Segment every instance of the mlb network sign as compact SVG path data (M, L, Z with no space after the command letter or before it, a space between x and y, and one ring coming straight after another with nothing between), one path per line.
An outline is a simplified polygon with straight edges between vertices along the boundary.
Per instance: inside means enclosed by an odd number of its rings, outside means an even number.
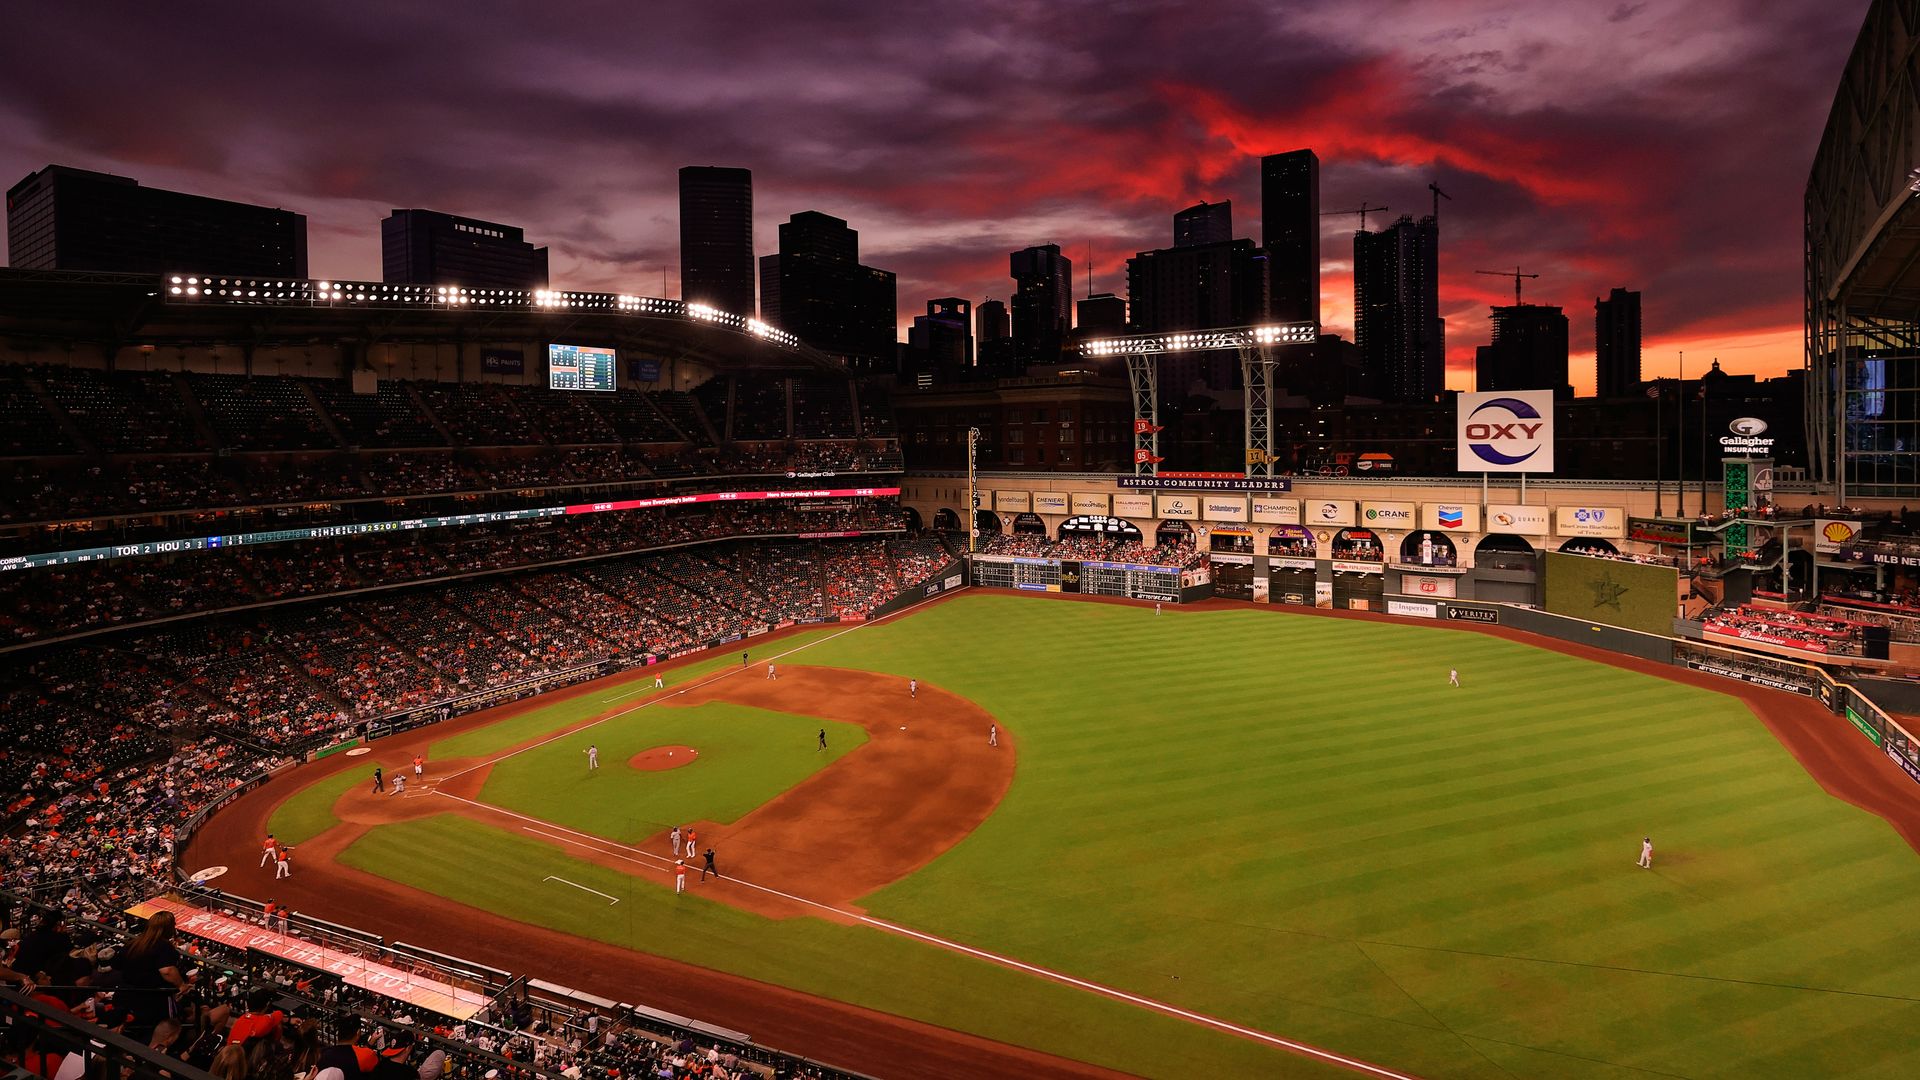
M1553 393L1549 390L1461 393L1458 397L1457 432L1457 470L1463 473L1484 472L1548 474L1554 471L1553 414Z

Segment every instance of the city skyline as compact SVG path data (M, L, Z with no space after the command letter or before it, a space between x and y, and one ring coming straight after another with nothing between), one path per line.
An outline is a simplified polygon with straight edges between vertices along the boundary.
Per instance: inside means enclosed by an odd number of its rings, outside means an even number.
M850 3L796 17L776 7L753 16L581 9L562 25L477 12L451 23L418 11L370 20L350 8L285 13L239 6L194 28L137 6L35 13L36 41L3 45L24 93L0 104L0 171L16 179L51 162L116 172L150 185L273 205L308 215L314 275L377 279L380 219L395 207L424 206L522 226L551 248L554 286L678 293L677 169L706 163L754 170L757 254L789 214L814 208L846 219L863 234L863 260L899 273L902 325L932 297L1009 298L1008 252L1053 241L1075 265L1074 291L1123 291L1125 258L1161 246L1169 214L1203 200L1239 202L1238 234L1258 238L1259 156L1305 146L1319 153L1323 210L1387 204L1376 228L1402 213L1424 214L1430 179L1448 191L1441 259L1450 387L1471 385L1473 352L1505 290L1473 270L1519 263L1541 275L1528 298L1577 310L1619 285L1646 295L1645 375L1672 375L1678 350L1766 377L1801 364L1801 189L1857 17L1788 3L1629 4L1576 12L1490 2L1405 6L1151 6L1094 20L1078 5L987 7L931 46L912 14ZM1351 217L1322 219L1323 323L1352 338ZM76 81L47 65L83 46L130 59ZM1591 392L1592 340L1581 322L1572 345L1576 387ZM344 78L339 56L361 56L355 70L393 75Z

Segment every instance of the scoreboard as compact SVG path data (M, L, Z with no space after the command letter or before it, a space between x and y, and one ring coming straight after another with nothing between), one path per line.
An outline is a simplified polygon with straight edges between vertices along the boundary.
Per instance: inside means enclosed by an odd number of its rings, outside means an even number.
M617 355L614 349L553 343L548 345L549 388L556 390L578 390L612 392L616 390L615 364Z

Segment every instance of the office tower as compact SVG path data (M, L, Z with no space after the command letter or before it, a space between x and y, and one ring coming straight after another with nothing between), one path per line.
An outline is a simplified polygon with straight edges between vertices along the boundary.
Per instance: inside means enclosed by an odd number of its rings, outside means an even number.
M16 269L149 273L187 272L295 278L307 277L306 218L290 211L141 186L132 179L51 164L19 181L7 193L9 265Z
M1128 308L1126 299L1110 293L1099 293L1080 299L1076 302L1077 314L1077 331L1082 339L1108 335L1120 335L1126 333Z
M1438 225L1430 215L1417 221L1405 216L1380 231L1354 234L1355 342L1361 352L1363 380L1385 401L1404 403L1434 402L1445 389L1445 324L1438 314Z
M1216 203L1202 202L1174 214L1174 247L1181 247L1226 242L1233 238L1230 200Z
M1595 305L1596 395L1602 398L1622 397L1635 393L1641 380L1641 293L1615 286L1606 299L1597 299Z
M752 317L756 314L754 273L752 184L750 170L738 168L690 166L679 169L681 285L681 299L708 305L733 314Z
M1072 264L1054 243L1018 250L1010 254L1010 274L1016 283L1010 315L1015 364L1052 363L1058 360L1072 319L1071 277Z
M1129 326L1143 333L1239 326L1261 322L1267 260L1250 239L1141 252L1127 261Z
M1476 390L1498 391L1552 389L1559 398L1572 397L1568 379L1568 321L1562 309L1556 306L1524 304L1491 308L1492 342L1476 349Z
M856 371L893 371L897 364L895 274L858 263L858 235L844 220L812 210L795 214L779 227L779 252L760 259L762 319L801 338L805 343L844 360Z
M1320 264L1319 167L1316 155L1309 148L1262 157L1262 243L1270 262L1267 312L1269 319L1286 322L1303 321L1320 322Z
M972 304L962 298L948 297L928 301L926 314L916 317L909 330L908 343L914 371L901 371L902 376L916 375L923 372L950 379L967 372L974 367L974 340L971 326L973 314Z
M473 288L540 289L548 286L548 249L525 242L521 228L422 209L395 209L381 224L383 278L384 282L429 285L458 285Z
M1017 366L1015 361L1010 319L1006 304L998 300L985 300L975 305L975 343L976 369L984 375L1003 376L1015 374Z

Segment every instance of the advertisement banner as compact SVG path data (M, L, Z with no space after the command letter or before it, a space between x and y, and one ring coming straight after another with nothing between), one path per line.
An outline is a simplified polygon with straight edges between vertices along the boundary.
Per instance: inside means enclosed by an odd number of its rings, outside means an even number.
M483 374L496 375L524 375L524 354L520 349L482 348L480 352L481 370Z
M629 358L628 367L629 380L634 382L651 383L660 381L661 365L657 359L651 359Z
M1915 782L1920 782L1920 766L1909 760L1893 745L1883 745L1883 750L1891 760L1910 776Z
M1858 520L1819 518L1815 522L1815 551L1821 553L1837 553L1843 545L1855 539L1862 527L1862 522Z
M1556 512L1557 535L1568 537L1622 538L1625 534L1625 513L1621 507L1559 507Z
M1033 511L1037 513L1050 514L1067 514L1069 510L1069 499L1067 493L1051 492L1034 492L1033 497Z
M1196 496L1163 496L1155 496L1156 516L1165 519L1198 520L1200 498Z
M1448 605L1445 616L1450 620L1490 625L1497 625L1501 622L1499 608L1464 607L1453 605Z
M1291 480L1287 478L1231 478L1185 477L1172 474L1158 476L1123 475L1115 479L1119 488L1188 491L1281 492L1291 491Z
M1844 707L1845 716L1852 724L1864 734L1877 746L1883 745L1883 740L1881 734L1871 722L1856 711L1850 705Z
M1464 473L1511 473L1550 474L1554 471L1553 392L1549 390L1470 392L1458 395L1456 432L1457 446L1457 471Z
M1278 499L1255 496L1251 500L1251 520L1255 522L1274 524L1299 524L1301 519L1300 504L1296 499Z
M1112 515L1121 518L1151 518L1155 516L1151 495L1128 493L1117 493L1112 498Z
M1268 562L1271 569L1279 569L1312 571L1316 569L1315 560L1307 558L1271 557Z
M1360 514L1362 523L1370 527L1388 529L1411 529L1416 521L1415 505L1409 502L1364 502Z
M1306 503L1305 514L1308 523L1317 526L1344 527L1356 524L1356 507L1354 501L1328 500L1314 500Z
M1479 532L1479 506L1471 504L1429 503L1422 506L1421 527L1430 530L1469 533Z
M1510 504L1488 504L1487 509L1487 531L1526 536L1547 536L1551 531L1548 508L1541 506Z
M1241 554L1223 553L1210 553L1208 557L1214 563L1233 565L1252 565L1254 556Z
M1076 515L1108 516L1111 509L1110 496L1104 493L1092 493L1072 492L1070 498L1070 511Z
M1438 607L1433 604L1402 601L1389 599L1386 603L1386 612L1391 615L1432 619L1438 618Z
M1401 591L1406 594L1447 598L1452 599L1456 594L1456 581L1453 577L1429 575L1403 574L1401 578Z
M1030 493L1026 491L995 490L994 495L993 507L996 511L1011 512L1025 512L1031 509Z
M1202 507L1204 518L1211 521L1234 522L1248 522L1248 499L1244 496L1202 495Z
M1330 565L1335 572L1340 573L1383 574L1383 567L1381 563L1365 562L1333 561Z

